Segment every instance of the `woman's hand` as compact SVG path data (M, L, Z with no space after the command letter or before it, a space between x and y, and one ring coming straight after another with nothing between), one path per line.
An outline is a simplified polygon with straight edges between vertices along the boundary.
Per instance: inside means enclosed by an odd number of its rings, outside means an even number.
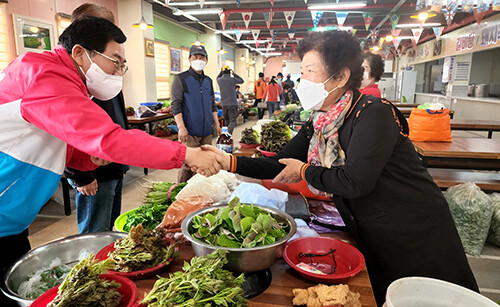
M280 159L279 162L287 166L273 179L273 182L278 183L286 183L284 184L296 183L302 180L300 173L301 169L304 164L302 161L295 159Z
M201 146L202 150L209 151L213 152L216 156L217 160L220 165L221 169L228 171L229 171L230 167L230 159L231 159L230 155L220 150L213 146L207 145L203 145Z

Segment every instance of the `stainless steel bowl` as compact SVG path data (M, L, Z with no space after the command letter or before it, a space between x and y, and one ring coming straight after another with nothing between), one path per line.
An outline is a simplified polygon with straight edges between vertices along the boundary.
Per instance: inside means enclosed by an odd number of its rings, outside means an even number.
M202 242L192 237L190 233L193 229L191 224L194 216L201 215L226 207L225 205L209 207L194 212L184 219L181 228L183 234L192 244L193 250L197 256L206 255L218 249L223 249L228 251L227 257L228 259L227 269L234 272L254 272L263 270L270 267L280 258L281 258L287 242L296 232L297 226L293 218L288 214L279 210L254 204L257 207L268 212L280 223L285 223L287 226L288 234L283 238L275 243L263 246L251 248L229 248L210 245Z
M1 289L4 294L17 302L19 306L30 306L33 300L19 296L17 290L20 284L30 275L40 269L48 268L51 262L56 258L60 258L63 263L71 267L78 263L80 256L86 257L89 253L93 253L94 255L104 247L120 238L126 237L127 233L117 232L100 232L98 233L93 233L69 236L46 244L30 251L21 258L6 271L3 282L1 284Z

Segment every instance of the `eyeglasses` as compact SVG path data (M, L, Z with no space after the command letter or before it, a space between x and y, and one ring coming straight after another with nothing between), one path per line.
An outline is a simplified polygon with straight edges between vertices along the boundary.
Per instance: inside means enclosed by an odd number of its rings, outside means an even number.
M124 64L122 64L117 60L110 57L102 53L95 50L91 50L94 52L112 61L115 67L115 72L119 72L122 77L128 70L128 66Z
M334 274L336 272L337 264L335 258L334 252L337 250L331 248L330 251L326 253L322 254L305 253L301 252L298 255L299 261L308 262L309 265L328 275ZM328 257L330 254L332 257L332 261L329 260ZM303 258L305 258L308 260L303 261Z

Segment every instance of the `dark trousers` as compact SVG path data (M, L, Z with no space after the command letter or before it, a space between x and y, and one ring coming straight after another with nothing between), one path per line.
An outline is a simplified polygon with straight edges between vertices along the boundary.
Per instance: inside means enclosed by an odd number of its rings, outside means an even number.
M4 250L0 254L0 273L1 281L3 284L5 271L16 261L30 250L31 248L28 238L28 229L23 230L20 234L3 237L0 238L0 246L3 246ZM1 292L0 293L0 306L17 306L16 302L10 299Z
M231 135L232 134L234 129L236 126L238 114L238 108L237 104L232 106L223 106L224 124L224 125L228 127L228 131Z
M212 145L212 135L204 136L206 137L201 137L190 135L188 135L188 137L187 142L183 143L188 147L190 147L194 148L199 147L206 144L208 145ZM184 162L181 168L178 173L178 183L182 183L185 182L191 178L195 173L191 171L191 168L186 164Z
M264 115L266 109L264 108L258 108L258 119L262 119ZM259 102L262 102L262 99L255 99L254 107L255 106L257 106Z

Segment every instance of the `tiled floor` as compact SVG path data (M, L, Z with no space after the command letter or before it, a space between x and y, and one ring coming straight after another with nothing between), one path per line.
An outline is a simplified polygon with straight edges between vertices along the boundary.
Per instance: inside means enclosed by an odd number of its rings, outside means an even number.
M78 233L73 204L73 213L69 216L64 216L63 210L63 206L57 202L51 201L43 208L35 221L30 227L30 240L33 248L41 245L58 238ZM496 301L500 301L500 249L489 245L486 245L480 258L469 257L469 261L483 294ZM132 167L125 177L125 183L123 191L123 199L122 212L138 207L142 202L145 192L145 186L151 181L176 181L177 175L177 170L150 170L149 174L145 177L141 168ZM453 131L453 137L486 137L486 133L461 131ZM241 136L241 132L244 128L253 126L256 121L251 121L237 127L233 133L236 144ZM500 133L494 133L494 138L500 138Z

